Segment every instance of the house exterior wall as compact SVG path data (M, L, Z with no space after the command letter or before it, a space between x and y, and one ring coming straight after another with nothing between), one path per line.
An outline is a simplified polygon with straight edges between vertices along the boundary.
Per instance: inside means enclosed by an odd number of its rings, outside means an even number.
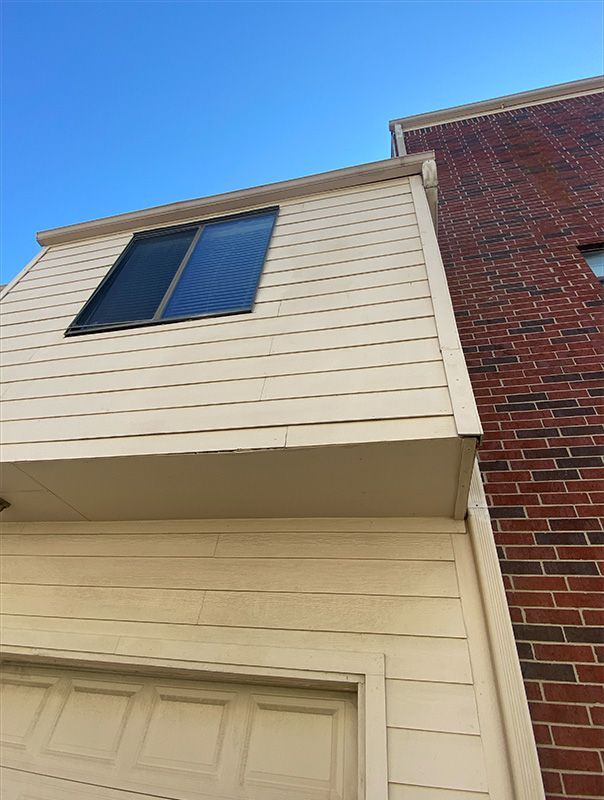
M358 685L361 777L358 800L541 800L540 781L501 582L474 462L480 426L457 333L421 171L425 154L401 177L406 162L378 162L377 169L397 172L386 181L370 182L377 165L355 167L354 184L311 195L284 198L253 314L64 338L64 330L137 228L121 233L133 216L109 221L119 229L91 239L79 229L46 233L53 243L3 296L5 349L2 496L13 504L4 512L2 543L4 656L12 661L107 669L213 670L218 680L235 679L226 667L245 667L250 681L317 681L332 678Z
M385 660L385 688L390 800L508 800L513 796L490 664L482 605L473 575L475 567L465 522L442 519L300 519L77 523L6 523L3 527L3 645L8 649L78 658L159 656L181 666L198 661L212 661L215 651L248 648L250 664L261 664L258 647L298 652L295 663L302 666L306 651L342 651L348 671L354 672L354 653L380 654Z
M405 132L405 143L410 154L428 147L435 150L439 177L439 239L461 337L485 432L479 456L518 646L548 798L600 797L604 792L602 776L602 663L601 561L603 493L602 450L602 289L577 247L604 242L601 207L602 167L602 94L591 94Z
M367 423L377 429L368 437L380 442L389 420L408 419L408 439L454 433L453 410L438 339L424 254L409 177L282 202L253 313L64 338L65 330L132 236L121 234L50 247L3 299L3 429L4 461L206 451L319 444L332 434L330 424L353 423L343 441L367 439Z

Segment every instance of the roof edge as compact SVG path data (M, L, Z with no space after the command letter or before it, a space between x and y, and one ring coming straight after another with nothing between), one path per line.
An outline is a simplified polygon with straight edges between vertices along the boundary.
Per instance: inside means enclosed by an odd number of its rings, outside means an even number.
M423 162L434 158L433 150L421 153L383 160L236 191L163 205L137 211L98 219L38 232L36 238L41 246L50 246L105 235L179 223L199 217L219 215L277 203L284 200L316 193L360 185L422 173Z
M390 131L394 131L394 126L398 124L406 131L435 126L461 120L505 111L526 106L558 101L572 97L596 93L604 90L604 75L592 77L535 89L476 102L418 114L391 120L389 124Z

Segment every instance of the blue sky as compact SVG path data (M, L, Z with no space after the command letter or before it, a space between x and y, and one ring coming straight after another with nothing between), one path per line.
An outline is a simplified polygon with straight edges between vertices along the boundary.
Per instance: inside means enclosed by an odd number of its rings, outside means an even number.
M245 187L388 157L388 119L602 73L602 4L582 1L425 2L110 2L10 2L3 1L2 215L2 280L8 280L38 251L34 231L158 204Z

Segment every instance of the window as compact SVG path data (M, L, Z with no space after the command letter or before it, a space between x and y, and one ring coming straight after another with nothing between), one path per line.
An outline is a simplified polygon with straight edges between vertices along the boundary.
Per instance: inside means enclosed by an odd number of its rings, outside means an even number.
M277 213L276 208L259 212L174 228L136 234L68 329L66 335L167 322L209 316L224 315L251 311Z
M581 248L581 252L585 260L599 280L604 283L604 245L595 245L590 247Z

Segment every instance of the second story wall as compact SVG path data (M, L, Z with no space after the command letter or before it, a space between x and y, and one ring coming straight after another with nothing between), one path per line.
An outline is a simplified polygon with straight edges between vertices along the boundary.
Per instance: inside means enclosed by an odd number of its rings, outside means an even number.
M253 313L64 338L65 330L129 241L131 232L50 247L3 300L4 389L3 394L5 455L17 452L23 459L135 453L158 453L232 448L229 432L235 431L239 447L271 447L310 442L333 434L328 426L356 422L357 433L349 429L352 442L369 435L366 423L404 420L410 438L453 431L452 407L438 342L423 249L409 177L282 202ZM378 440L389 433L374 432Z

